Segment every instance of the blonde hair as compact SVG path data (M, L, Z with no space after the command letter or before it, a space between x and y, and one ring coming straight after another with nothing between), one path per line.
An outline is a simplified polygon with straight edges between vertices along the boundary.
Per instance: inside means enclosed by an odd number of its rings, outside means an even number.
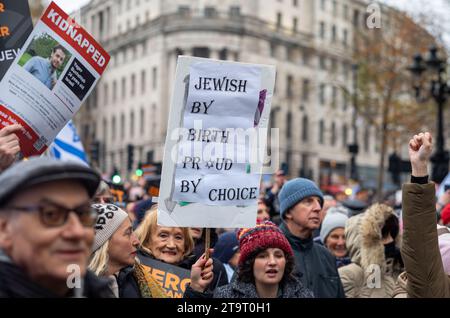
M157 219L157 206L154 206L147 212L142 222L135 231L135 233L141 244L141 249L148 254L152 255L150 247L152 234L156 232L158 228ZM184 251L183 258L184 258L190 255L194 248L194 242L190 232L189 228L180 228L184 237Z
M99 248L91 255L90 261L88 267L88 268L98 276L105 276L108 270L109 254L108 256L109 244L109 240L108 240Z

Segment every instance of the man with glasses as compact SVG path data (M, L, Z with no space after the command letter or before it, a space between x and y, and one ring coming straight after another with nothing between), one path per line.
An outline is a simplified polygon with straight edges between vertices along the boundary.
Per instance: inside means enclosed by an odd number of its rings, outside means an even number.
M0 297L14 298L29 297L114 297L106 282L102 281L86 270L94 237L94 225L98 217L91 207L91 199L95 193L100 181L99 175L91 169L75 163L70 163L40 158L35 158L14 165L0 175Z

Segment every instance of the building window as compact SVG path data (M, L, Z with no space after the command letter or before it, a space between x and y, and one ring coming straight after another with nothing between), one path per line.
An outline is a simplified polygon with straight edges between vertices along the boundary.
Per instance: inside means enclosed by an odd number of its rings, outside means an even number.
M320 84L319 93L319 101L321 105L324 105L326 103L325 96L325 84Z
M325 39L325 24L324 22L320 22L320 27L319 34L321 39Z
M157 69L158 68L154 67L152 69L152 87L155 91L157 88Z
M240 7L238 6L231 6L230 9L229 14L231 18L236 18L241 16Z
M190 16L191 12L191 10L189 6L179 6L178 9L178 14L184 17L186 17Z
M333 0L333 15L336 16L338 15L338 5L336 0Z
M270 43L270 56L274 58L276 57L276 44L272 43Z
M310 81L307 79L303 79L302 93L302 97L303 101L308 101L309 99Z
M134 133L135 121L134 112L132 111L130 115L130 137L132 138L134 137Z
M145 112L144 108L141 108L140 113L140 134L143 135L145 134Z
M219 59L222 60L227 60L228 56L228 50L225 48L223 49L219 52Z
M332 122L331 131L331 141L330 139L331 143L331 146L335 146L337 141L336 126L335 122Z
M132 74L131 79L131 95L132 97L135 96L136 90L136 75L134 74Z
M348 45L348 31L345 29L343 32L343 45L346 46Z
M293 18L293 32L297 32L298 30L298 20L297 18Z
M204 12L205 17L209 18L213 18L217 17L217 11L215 7L205 7Z
M276 26L277 28L281 28L282 24L282 15L279 11L277 14L276 22Z
M105 117L103 120L103 139L104 141L108 140L107 137L107 121Z
M326 58L324 56L320 56L319 59L319 65L321 70L326 70Z
M147 71L143 70L141 72L141 94L145 94L146 90L146 72Z
M112 132L111 130L112 141L115 141L116 139L117 126L116 125L116 118L117 117L113 116L112 121L112 128L111 126Z
M292 98L293 96L293 79L292 75L288 75L287 78L287 87L286 94L287 98Z
M298 7L298 0L293 0L293 5L294 7Z
M292 135L292 113L290 112L287 113L286 122L287 122L286 127L286 137L289 141L291 139Z
M323 120L320 120L319 125L319 144L324 144L324 138L325 128L325 124Z
M105 28L104 21L104 14L102 10L100 13L99 11L99 37L102 38L103 38Z
M194 46L192 55L195 57L209 58L210 56L210 49L207 47L195 47Z
M302 53L302 57L303 65L309 65L310 58L310 54L305 50L303 50Z
M337 87L333 87L332 90L332 107L335 108L337 104L337 93L338 95Z
M337 38L337 30L335 25L333 25L332 28L332 42L336 42Z
M358 10L354 10L353 15L353 25L356 27L360 26L359 25L360 16L360 12Z
M327 10L326 9L326 0L320 0L320 6L323 11Z
M113 102L114 104L117 100L117 83L115 79L113 82Z
M107 106L109 103L109 85L106 83L105 82L104 89L104 106Z
M307 115L304 115L302 121L302 141L304 142L308 142L309 137L308 132L309 134L309 120Z
M123 140L125 137L125 115L123 114L121 115L120 124L120 133L121 131L120 135Z
M345 147L345 150L348 146L348 129L347 125L344 124L342 128L342 145L344 149Z
M122 79L122 99L125 99L126 97L126 79L124 76Z
M349 9L348 5L345 4L343 8L343 14L344 20L348 20L349 16Z

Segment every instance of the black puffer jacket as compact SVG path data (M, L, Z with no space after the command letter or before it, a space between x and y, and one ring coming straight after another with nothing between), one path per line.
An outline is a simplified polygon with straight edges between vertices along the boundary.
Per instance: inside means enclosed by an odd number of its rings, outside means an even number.
M5 257L1 257L0 264L0 298L61 298L60 296L30 280L20 268L13 264ZM115 298L113 293L108 285L108 280L99 278L88 270L84 279L83 289L81 293L81 297L90 298ZM73 290L64 297L75 297Z
M141 294L139 288L139 287L133 274L134 269L132 265L121 270L116 278L119 289L119 298L141 298Z

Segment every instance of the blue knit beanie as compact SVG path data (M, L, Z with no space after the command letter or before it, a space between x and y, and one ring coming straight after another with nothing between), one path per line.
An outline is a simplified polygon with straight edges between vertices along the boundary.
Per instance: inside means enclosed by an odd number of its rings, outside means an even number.
M227 264L229 261L239 249L239 243L236 232L227 232L220 235L218 240L214 248L214 252L212 256L220 260L222 263Z
M282 220L288 210L299 202L308 197L315 196L319 197L321 208L323 206L324 201L322 191L317 187L315 183L310 180L302 178L298 178L291 180L284 184L279 194L280 209L280 213Z

